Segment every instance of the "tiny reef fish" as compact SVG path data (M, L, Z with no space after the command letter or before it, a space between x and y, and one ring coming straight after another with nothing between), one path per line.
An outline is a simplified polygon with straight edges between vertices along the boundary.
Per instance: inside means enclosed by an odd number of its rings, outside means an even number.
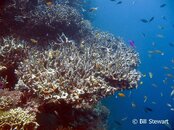
M152 78L153 78L153 76L152 72L149 72L149 77Z
M122 1L119 1L116 3L117 5L122 4Z
M165 7L167 5L165 4L161 4L160 7L161 8Z
M125 97L125 94L123 93L118 93L118 96L121 97Z
M134 49L135 47L135 42L133 40L129 40L130 47L131 45Z
M145 107L144 110L147 114L147 112L152 112L153 110L151 108L147 107Z
M90 8L89 11L89 12L93 12L98 10L98 8L96 7L92 7L94 8Z

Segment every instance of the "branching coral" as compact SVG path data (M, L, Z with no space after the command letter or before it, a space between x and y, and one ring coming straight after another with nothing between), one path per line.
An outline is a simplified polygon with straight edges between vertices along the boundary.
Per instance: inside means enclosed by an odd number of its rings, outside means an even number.
M21 41L20 42L18 41L12 37L4 37L6 38L2 38L0 42L0 61L1 71L4 70L5 70L9 67L14 66L23 59L24 59L27 53L26 54L27 49L23 49L25 48L25 43Z
M20 104L22 104L24 99L23 94L22 92L18 91L13 91L1 90L0 93L0 110L8 110L12 108L14 108L18 106L20 106Z
M95 103L101 98L114 93L117 90L128 88L132 88L137 86L137 82L140 77L140 73L132 68L137 65L138 56L132 49L127 47L120 41L114 43L109 46L107 45L91 44L90 46L80 47L70 40L63 34L59 38L60 43L54 43L52 48L48 50L40 51L35 50L30 54L30 58L21 63L16 72L19 78L19 82L15 87L20 90L26 86L25 90L27 89L45 100L55 100L58 102L62 101L68 104L72 104L73 106L78 108L91 106L91 104Z
M29 41L32 37L33 38L42 43L42 45L47 43L47 41L51 41L56 39L57 34L61 34L63 32L77 40L78 40L83 36L87 35L91 30L91 26L87 26L89 25L87 21L82 16L78 11L77 9L71 6L69 2L52 2L51 6L49 6L42 0L36 0L36 3L32 0L22 1L24 0L12 0L10 4L10 2L5 2L8 3L4 8L4 13L0 16L3 20L1 21L2 25L0 28L3 33L2 35L14 33L17 36L21 35L20 36ZM8 28L10 25L10 29Z
M12 98L7 96L2 96L1 98L0 96L0 100L1 106L0 104L0 109L10 108L12 104L13 100L14 99L10 99Z
M27 57L28 51L27 53L28 49L26 46L26 43L24 41L20 41L15 39L12 37L3 37L5 38L1 38L0 43L0 74L1 84L3 80L3 88L8 88L12 89L12 86L13 88L16 81L16 78L14 74L14 69L17 67L19 62L20 62Z
M41 25L45 24L43 25L51 26L52 28L56 28L57 25L60 25L55 23L60 23L67 26L71 24L78 24L81 20L80 14L73 8L69 6L65 5L57 4L53 5L52 5L51 9L50 7L46 5L42 5L38 6L37 7L35 10L31 11L28 17L32 17L30 19L32 23Z
M136 69L140 61L137 53L131 48L125 45L123 41L110 34L96 30L92 27L90 22L83 17L83 12L78 12L84 10L82 3L86 1L80 0L10 0L1 2L0 17L0 38L1 36L0 45L0 129L4 130L13 129L26 129L32 130L55 129L90 130L104 130L106 127L106 122L109 112L103 105L96 105L102 98L114 94L115 91L126 89L136 88L141 75ZM8 37L12 35L14 37ZM40 125L37 129L38 124Z
M19 107L18 108L12 109L11 109L8 111L0 111L0 128L3 129L10 129L25 130L27 129L34 130L36 129L38 125L35 121L36 121L35 115L24 110Z
M28 23L30 23L30 28L32 28L32 31L36 32L40 37L42 40L41 36L45 35L46 39L47 40L51 38L51 40L55 39L55 38L57 34L61 34L63 32L67 34L68 36L72 37L77 40L79 40L79 38L85 35L86 35L92 31L92 28L87 20L84 20L78 11L74 8L66 4L61 4L57 3L50 6L44 5L43 4L39 5L35 8L35 10L30 11L26 16L28 19ZM45 28L44 30L42 29Z
M8 69L4 66L0 66L0 72L5 70Z

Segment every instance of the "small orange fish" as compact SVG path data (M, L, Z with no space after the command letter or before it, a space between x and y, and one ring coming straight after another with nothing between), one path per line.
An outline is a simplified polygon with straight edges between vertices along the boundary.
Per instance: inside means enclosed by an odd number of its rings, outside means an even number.
M123 97L125 97L125 94L123 93L118 93L118 96Z

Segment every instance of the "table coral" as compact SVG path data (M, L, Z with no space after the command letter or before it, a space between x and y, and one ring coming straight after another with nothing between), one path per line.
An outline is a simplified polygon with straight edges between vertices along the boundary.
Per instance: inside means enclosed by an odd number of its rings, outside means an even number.
M132 49L127 47L120 41L115 42L109 47L105 45L91 44L91 46L85 46L85 47L82 53L77 46L73 41L68 39L63 33L59 38L61 42L59 43L54 43L51 49L39 51L37 50L32 51L29 58L21 63L16 71L19 78L18 83L15 88L19 90L26 86L25 90L32 91L32 92L45 100L49 100L53 99L60 103L62 101L68 104L71 104L75 107L79 108L83 107L90 106L94 103L98 102L101 98L113 94L115 91L123 89L137 87L137 82L141 77L140 73L133 69L133 66L136 66L138 61L137 55ZM114 48L117 47L117 49Z

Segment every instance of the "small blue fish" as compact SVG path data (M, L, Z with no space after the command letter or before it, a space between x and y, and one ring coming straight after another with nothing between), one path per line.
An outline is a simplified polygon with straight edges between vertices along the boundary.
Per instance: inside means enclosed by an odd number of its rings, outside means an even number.
M148 20L146 19L141 19L140 21L144 23L148 23Z
M162 4L161 6L160 4L160 8L162 8L166 6L166 4Z
M145 107L144 110L146 113L154 111L150 108L148 107L147 107Z
M131 45L134 49L135 48L135 44L133 40L129 40L130 47Z
M149 20L149 22L152 22L154 19L154 17L151 17Z
M169 46L174 47L174 42L170 42L169 45Z
M117 5L122 4L122 1L119 1L116 3Z

